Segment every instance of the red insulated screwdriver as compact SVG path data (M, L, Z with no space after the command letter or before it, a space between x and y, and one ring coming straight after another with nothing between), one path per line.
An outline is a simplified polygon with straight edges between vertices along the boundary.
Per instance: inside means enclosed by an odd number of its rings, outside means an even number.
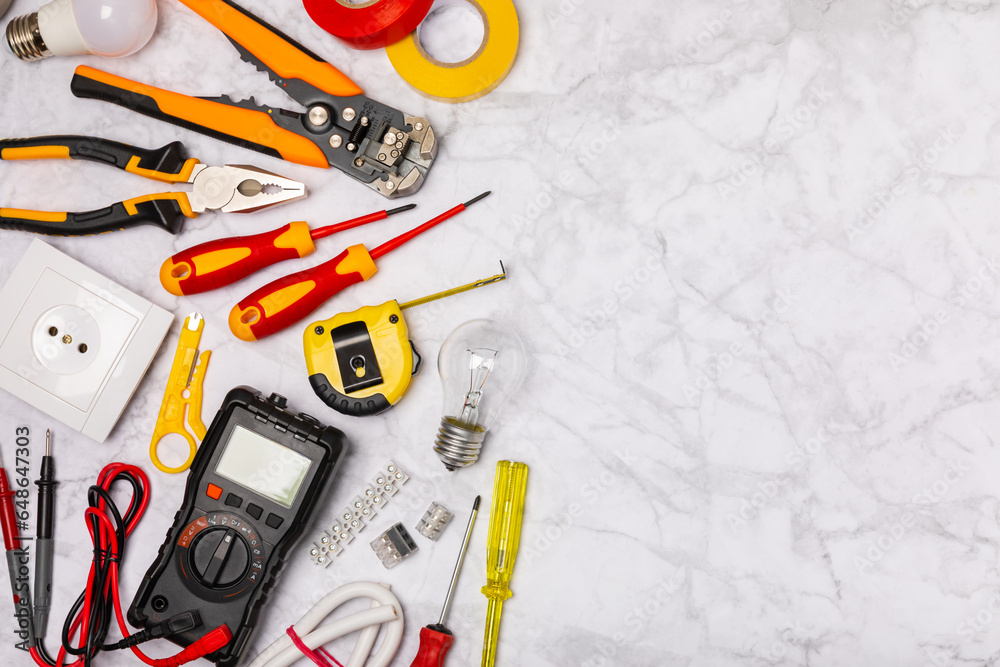
M314 241L336 233L384 219L392 215L413 209L416 205L411 204L393 209L381 211L336 224L312 229L303 221L296 221L275 230L254 235L224 238L200 244L176 254L166 260L160 268L160 282L169 293L179 296L202 293L232 284L266 267L286 260L304 257L315 251Z
M426 231L456 215L489 195L488 191L377 247L370 252L363 244L351 246L333 259L308 269L278 279L257 290L239 302L229 314L229 326L234 335L245 341L255 341L279 332L305 318L330 298L349 286L369 279L377 270L374 260L380 258Z
M420 645L416 656L410 667L443 667L445 657L455 640L453 633L444 625L449 611L455 589L464 561L481 499L478 495L474 502L462 547L454 571L446 599L437 623L423 627L420 632Z

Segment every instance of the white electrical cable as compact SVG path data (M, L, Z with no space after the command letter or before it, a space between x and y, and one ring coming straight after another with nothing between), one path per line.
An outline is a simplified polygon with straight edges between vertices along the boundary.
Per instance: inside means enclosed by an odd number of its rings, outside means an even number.
M324 597L293 626L293 630L309 649L316 649L342 636L361 630L361 634L345 667L387 667L395 655L401 642L404 626L401 604L387 586L368 582L358 582L341 586ZM269 646L250 663L248 667L287 667L303 657L287 632ZM349 600L366 597L372 600L371 608L337 620L317 628L321 622L337 608ZM368 659L382 623L386 625L386 633L378 651Z

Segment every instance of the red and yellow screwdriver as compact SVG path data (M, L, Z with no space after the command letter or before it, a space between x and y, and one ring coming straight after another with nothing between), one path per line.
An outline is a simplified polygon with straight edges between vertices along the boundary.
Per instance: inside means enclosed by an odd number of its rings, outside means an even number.
M416 205L410 204L390 210L381 211L336 224L313 229L304 221L296 221L275 230L255 235L223 238L200 244L176 254L166 260L160 268L160 282L168 292L177 296L197 294L217 289L234 283L268 266L291 259L304 257L315 251L314 241L349 229L385 219L392 215L413 209Z
M460 204L425 223L369 251L363 244L352 245L335 258L311 268L278 279L257 290L238 303L232 310L229 317L230 328L234 335L245 341L255 341L276 333L305 318L330 298L349 286L369 279L377 270L374 260L380 258L426 231L452 217L489 195L489 190L467 202Z

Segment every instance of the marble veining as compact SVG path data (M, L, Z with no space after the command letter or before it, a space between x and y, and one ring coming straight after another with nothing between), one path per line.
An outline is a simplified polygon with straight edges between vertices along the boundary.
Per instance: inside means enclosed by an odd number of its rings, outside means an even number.
M249 345L230 336L224 318L235 301L292 266L276 266L234 288L189 298L169 297L158 285L155 267L174 251L223 235L261 232L301 218L319 226L383 208L387 201L338 174L285 163L69 93L73 68L80 63L190 94L252 96L265 104L292 106L265 76L242 62L223 36L179 3L163 1L158 31L148 47L129 59L68 58L30 64L0 57L2 135L93 134L152 148L179 139L205 163L250 163L305 182L312 191L308 200L246 216L204 214L173 239L155 228L50 243L178 315L171 335L107 443L98 446L10 396L0 398L0 442L10 458L15 426L30 426L37 455L45 428L53 428L59 479L54 623L57 627L85 577L89 551L82 511L87 488L104 462L121 459L150 469L154 499L126 554L121 593L128 603L180 503L185 478L156 472L146 453L181 319L196 309L208 318L202 345L214 351L206 382L206 420L236 383L285 394L292 406L336 423L349 435L353 449L316 524L325 524L389 456L413 476L384 516L363 534L371 539L398 519L413 526L433 499L455 511L458 527L477 492L488 501L497 459L525 460L531 467L522 546L503 620L500 665L990 666L1000 657L1000 503L997 499L1000 347L1000 225L998 7L993 0L687 0L617 3L582 0L517 1L522 28L519 58L506 83L480 101L453 107L421 98L396 75L383 52L350 52L313 24L299 5L246 0L244 4L343 69L376 98L431 119L441 139L440 157L411 214L328 239L298 266L312 266L350 243L377 243L488 188L494 196L380 263L380 274L321 309L321 316L391 299L410 299L491 274L502 259L511 274L507 282L412 310L407 322L426 364L402 403L378 419L346 419L325 409L308 387L298 330ZM431 450L442 407L434 363L439 345L455 326L476 316L500 319L519 329L534 359L528 380L488 439L481 463L447 474ZM437 544L421 539L417 556L387 572L359 540L328 570L317 570L297 548L265 612L250 654L255 654L336 584L361 579L389 582L405 607L407 631L394 665L410 664L420 627L436 619L462 530L451 526ZM157 189L157 185L96 164L0 162L0 202L7 206L86 210ZM449 622L458 637L448 664L478 665L485 609L485 512L475 534ZM6 279L31 237L8 231L0 252L0 280ZM4 664L30 664L13 646L12 619L2 611L0 650ZM101 665L138 664L124 655L102 655ZM8 19L39 4L14 0ZM330 648L342 660L350 642ZM173 654L162 641L150 654Z

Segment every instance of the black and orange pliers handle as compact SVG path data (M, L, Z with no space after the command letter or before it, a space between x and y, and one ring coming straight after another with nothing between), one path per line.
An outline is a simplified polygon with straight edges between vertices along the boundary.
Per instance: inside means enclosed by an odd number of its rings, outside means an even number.
M196 218L185 192L169 192L132 198L102 209L85 212L52 212L0 207L0 229L6 229L65 236L98 234L145 224L154 224L174 234L179 233L185 218ZM0 160L76 159L100 162L154 180L170 183L188 182L199 160L185 157L182 144L174 142L158 149L146 150L99 138L80 136L50 136L21 139L0 140Z

